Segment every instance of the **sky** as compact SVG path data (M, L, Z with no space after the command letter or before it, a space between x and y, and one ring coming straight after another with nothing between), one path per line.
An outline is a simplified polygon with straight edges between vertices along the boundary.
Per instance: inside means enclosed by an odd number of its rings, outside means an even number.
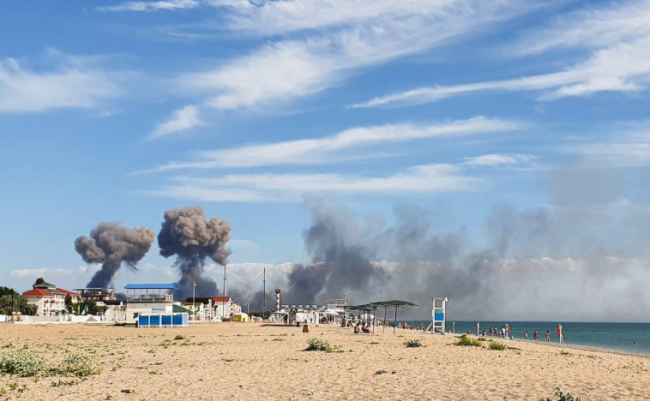
M649 96L650 76L650 0L554 0L543 2L524 0L176 0L145 1L89 0L33 0L5 3L0 18L0 154L0 204L5 211L0 229L0 283L24 291L40 276L65 287L83 287L98 267L85 264L74 250L74 240L104 221L159 231L166 209L202 205L207 216L227 220L232 227L230 263L245 281L266 265L281 285L292 263L318 262L305 243L305 232L314 221L314 199L336 206L361 223L380 218L387 228L400 223L400 209L415 208L430 217L438 231L463 232L471 250L494 248L494 219L506 209L519 216L539 209L553 214L552 232L515 245L495 257L512 270L524 262L563 267L569 259L571 281L596 298L627 296L642 282L650 282L647 253L642 240L650 214L647 186L650 160ZM136 272L121 268L114 282L118 288L130 282L176 280L178 273L154 245ZM626 273L614 284L604 284L575 266L604 264L590 260L620 260ZM636 294L629 308L650 306L650 298ZM210 264L207 274L221 281L221 267ZM566 317L579 318L588 306L581 304ZM617 319L611 314L587 314L585 319ZM629 312L624 320L644 320L641 312ZM559 237L568 240L551 246Z

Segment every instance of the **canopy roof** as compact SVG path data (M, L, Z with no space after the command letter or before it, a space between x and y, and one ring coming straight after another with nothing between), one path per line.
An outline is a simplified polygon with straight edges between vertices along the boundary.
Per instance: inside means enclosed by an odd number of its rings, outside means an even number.
M354 310L367 311L373 310L377 308L398 307L415 306L419 306L416 304L408 301L396 300L389 301L385 301L373 302L365 304L347 306L346 309Z
M123 288L128 289L162 289L179 290L178 286L175 284L128 284Z

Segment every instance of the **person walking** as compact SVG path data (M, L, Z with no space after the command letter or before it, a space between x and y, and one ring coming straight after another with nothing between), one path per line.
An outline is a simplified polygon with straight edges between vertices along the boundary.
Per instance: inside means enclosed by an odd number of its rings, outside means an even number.
M533 337L534 335L534 341L538 341L539 335L538 331L536 328L534 331Z
M562 345L564 343L563 340L563 329L562 325L558 325L557 328L557 335L559 339L559 343Z
M525 330L524 335L524 339L527 340L528 340L528 330Z
M550 341L550 331L548 330L546 330L546 342L549 343Z

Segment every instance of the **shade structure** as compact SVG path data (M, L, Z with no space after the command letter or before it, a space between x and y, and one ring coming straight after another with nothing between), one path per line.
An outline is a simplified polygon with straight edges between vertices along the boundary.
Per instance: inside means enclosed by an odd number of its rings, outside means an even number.
M362 311L366 312L373 311L379 308L385 308L384 323L384 332L385 330L385 325L387 313L387 309L390 307L395 307L395 313L394 334L396 334L397 318L399 308L418 306L418 305L414 303L409 301L397 300L390 300L388 301L381 301L364 304L348 306L347 305L346 309ZM374 323L373 325L373 332L374 330Z

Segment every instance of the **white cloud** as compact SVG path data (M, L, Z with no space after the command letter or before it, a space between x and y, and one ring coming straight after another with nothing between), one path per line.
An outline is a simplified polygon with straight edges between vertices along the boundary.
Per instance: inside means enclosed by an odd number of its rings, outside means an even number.
M300 201L305 193L326 194L332 193L355 194L381 194L385 195L414 194L422 194L455 191L469 191L475 189L480 182L478 179L462 175L458 167L445 164L434 164L413 167L404 172L382 177L369 177L332 174L252 174L230 175L213 178L176 177L177 184L146 192L150 195L202 202L289 202Z
M426 125L404 124L352 128L324 138L287 141L268 144L252 145L223 150L205 151L200 153L196 161L183 163L175 162L158 167L153 170L159 172L180 169L199 168L203 169L212 168L253 167L280 165L328 164L343 160L356 159L363 156L346 153L347 151L369 146L439 137L461 136L512 131L523 127L522 123L480 117L439 124Z
M54 65L52 69L45 71L39 71L27 68L22 62L12 58L0 60L0 113L19 113L42 112L57 109L67 108L88 109L100 107L107 100L119 97L123 94L118 74L107 72L98 66L98 58L90 57L76 57L50 50L47 54L47 61L53 61Z
M253 7L235 15L232 28L255 29L264 34L297 29L318 29L336 25L336 29L315 32L302 40L283 40L270 43L247 55L233 60L221 66L198 73L188 74L179 81L189 91L207 94L209 106L222 110L267 106L313 94L340 84L358 70L444 45L467 35L478 32L490 24L512 17L526 8L522 3L513 1L485 2L470 0L449 0L433 2L425 0L409 0L405 3L385 0L378 1L343 0L333 1L312 0L303 2L293 1L269 2L260 7Z
M579 156L583 160L600 165L607 165L617 167L639 167L650 166L650 133L641 131L632 133L622 134L618 133L611 138L605 139L601 141L570 145L562 147L561 151Z
M47 282L48 277L52 277L52 280L72 276L85 275L89 276L100 269L102 265L94 264L79 266L81 267L75 269L47 268L23 269L15 269L10 272L10 276L17 278L31 278L35 279L43 276Z
M135 1L122 3L114 6L96 7L98 11L110 12L131 11L148 11L165 10L186 9L190 9L198 7L200 3L194 0L168 0L164 1L151 1L147 2L143 1Z
M195 106L189 105L175 111L169 119L159 125L149 137L151 139L159 138L190 129L199 126L203 125L200 115L199 109Z
M476 157L466 158L464 164L471 166L492 166L515 165L524 163L528 163L535 160L535 157L530 155L514 154L489 154Z
M467 93L491 91L537 91L540 100L549 101L566 97L585 96L601 92L637 92L647 90L650 86L650 27L650 1L635 1L629 3L617 2L615 6L602 9L589 9L566 17L543 34L532 36L517 46L515 52L522 55L542 52L559 47L575 47L591 49L589 57L585 60L558 72L520 78L447 86L424 87L376 98L353 107L367 107L397 106L427 103Z

